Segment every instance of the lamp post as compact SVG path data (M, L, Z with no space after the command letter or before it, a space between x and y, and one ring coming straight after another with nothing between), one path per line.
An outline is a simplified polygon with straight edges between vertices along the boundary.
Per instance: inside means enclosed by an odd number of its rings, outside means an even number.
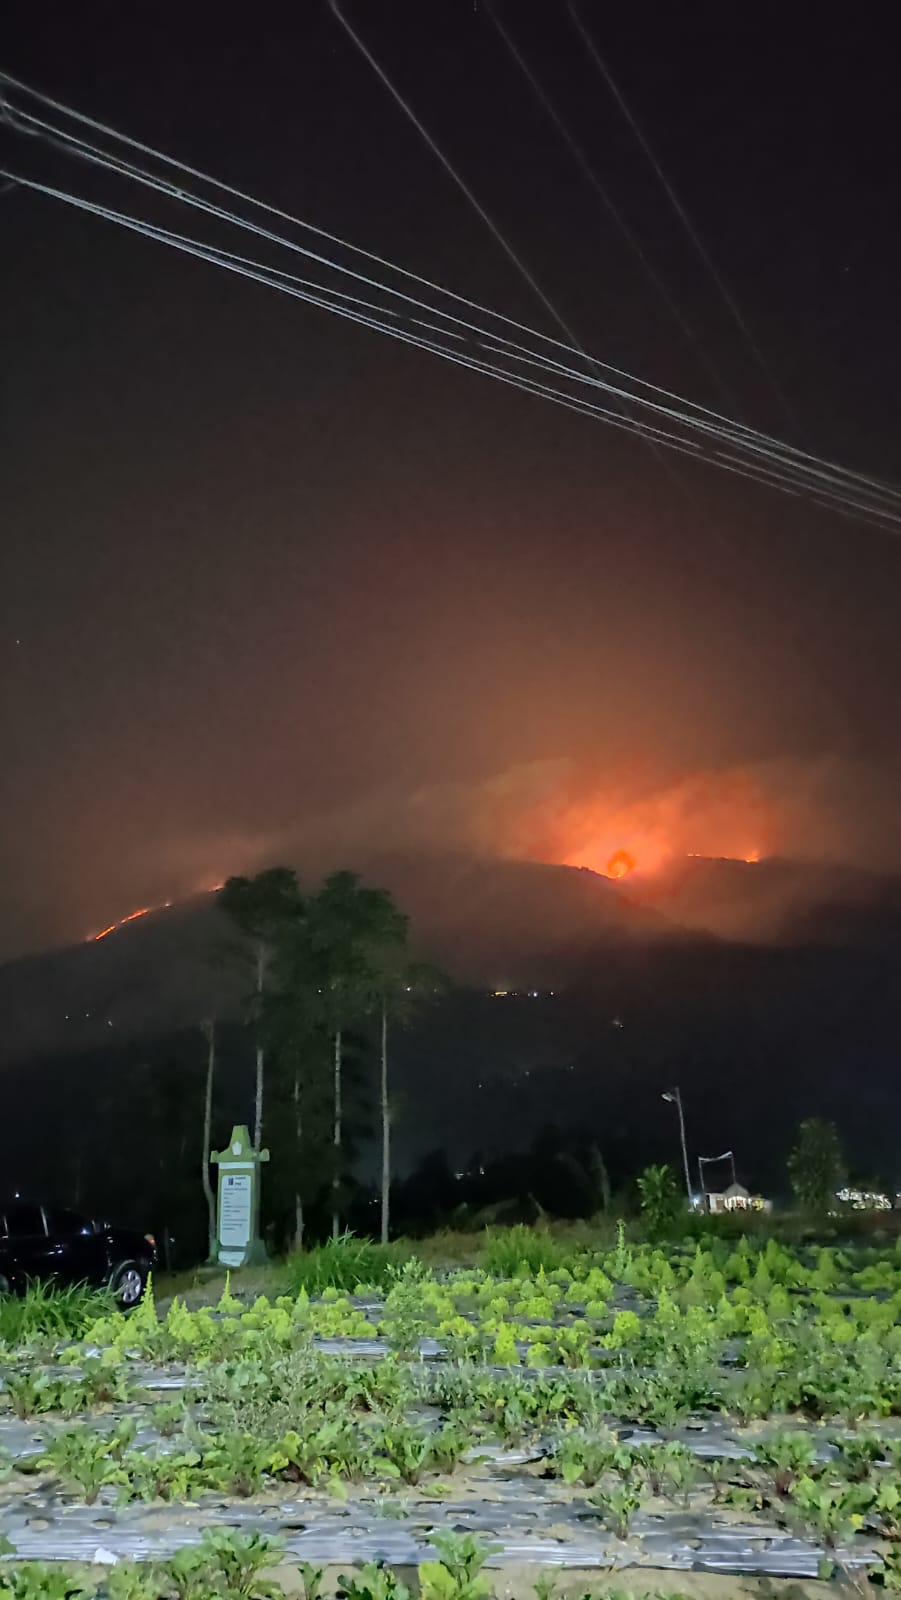
M691 1206L691 1187L683 1107L680 1091L678 1085L663 1093L662 1098L666 1101L675 1105L678 1113L680 1136L686 1192L689 1204Z

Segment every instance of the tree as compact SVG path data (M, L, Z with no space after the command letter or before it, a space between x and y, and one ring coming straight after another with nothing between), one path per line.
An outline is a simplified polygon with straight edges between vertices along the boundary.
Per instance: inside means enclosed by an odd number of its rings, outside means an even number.
M788 1175L793 1190L802 1207L809 1212L825 1212L833 1202L837 1191L842 1187L845 1175L845 1165L838 1134L834 1123L811 1117L800 1124L795 1146L788 1159Z
M210 1176L212 1099L216 1057L215 1020L209 1019L202 1024L202 1030L207 1041L207 1060L205 1084L202 1146L202 1180L208 1215L208 1260L214 1260L216 1252L216 1206Z
M637 1179L641 1212L651 1236L665 1233L675 1221L682 1204L678 1183L671 1167L667 1164L648 1166Z
M227 880L220 894L219 905L240 931L250 948L254 973L254 992L252 1010L256 1031L256 1062L253 1145L256 1150L261 1148L263 1122L265 1053L262 1018L267 973L276 941L303 913L303 902L295 870L278 866L262 872L252 879L238 876Z
M340 1231L340 1201L343 1148L342 1050L344 1033L353 1022L378 1008L382 1019L383 1073L387 1074L387 1012L384 1003L391 957L404 949L407 924L387 891L366 887L355 873L340 871L328 877L308 907L311 954L321 976L320 987L326 1025L332 1042L333 1114L332 1232L337 1239Z
M263 1029L267 1046L279 1067L275 1084L280 1112L273 1130L275 1144L281 1148L276 1168L283 1169L285 1155L292 1174L291 1208L293 1213L290 1232L296 1249L303 1245L307 1202L316 1199L330 1176L323 1158L331 1120L328 1104L328 1036L325 1028L322 988L324 974L311 945L311 920L306 910L281 931L270 966L270 984L264 1000Z
M391 1151L391 1124L392 1110L389 1093L388 1037L390 1020L408 1022L417 1003L424 995L437 993L446 986L446 979L436 967L410 960L407 943L408 920L398 912L399 923L377 953L379 971L380 1007L379 1100L381 1139L380 1238L383 1245L388 1243L390 1227Z

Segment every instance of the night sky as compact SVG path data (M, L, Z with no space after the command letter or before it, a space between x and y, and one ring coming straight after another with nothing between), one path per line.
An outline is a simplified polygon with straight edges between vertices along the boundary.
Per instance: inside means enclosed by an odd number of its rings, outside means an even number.
M760 849L900 869L898 538L682 460L668 470L640 443L21 190L0 195L3 537L0 552L0 953L79 938L139 905L177 897L274 858L355 863L355 852L386 842L572 858L629 826L630 807L678 849L728 854ZM580 10L765 355L772 384L753 358L559 1L497 0L496 7L698 338L685 339L520 73L481 0L347 0L346 12L589 351L714 406L711 363L744 420L860 470L900 477L896 61L876 10L654 5L615 8L585 0ZM12 4L6 8L1 67L72 106L394 261L553 333L546 313L320 0L235 15L213 7ZM0 126L3 162L134 210L141 197ZM152 214L184 228L185 213L160 201Z

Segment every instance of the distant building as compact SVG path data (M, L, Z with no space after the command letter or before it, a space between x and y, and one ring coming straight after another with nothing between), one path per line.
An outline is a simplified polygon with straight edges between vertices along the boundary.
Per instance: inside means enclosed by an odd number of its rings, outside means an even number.
M842 1205L858 1211L882 1211L892 1209L893 1205L891 1197L885 1193L880 1191L846 1186L841 1190L837 1192L835 1197Z
M711 1214L722 1214L735 1211L772 1211L772 1201L757 1195L753 1195L741 1184L734 1182L721 1192L705 1191L703 1198L703 1207Z

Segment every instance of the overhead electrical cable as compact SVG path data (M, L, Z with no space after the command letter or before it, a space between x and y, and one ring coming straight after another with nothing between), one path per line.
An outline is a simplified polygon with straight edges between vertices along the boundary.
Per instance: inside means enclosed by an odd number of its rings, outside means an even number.
M146 221L18 174L9 175L24 188L41 193L211 263L374 330L389 334L402 342L444 357L453 363L497 379L531 395L550 400L580 414L642 436L697 459L707 459L736 472L725 452L716 451L712 457L701 455L702 445L654 425L626 420L606 408L505 369L460 349L450 350L435 340L383 320L384 309L355 298L329 289ZM738 474L790 494L799 494L805 485L773 467L753 467L736 456ZM829 508L835 511L850 510L863 515L866 510L828 487L823 491L829 498ZM432 332L445 339L445 329L431 325Z
M597 69L603 78L619 109L654 170L695 249L704 264L757 364L764 374L789 422L797 428L797 419L757 340L732 293L705 246L683 203L663 169L648 138L618 86L580 14L574 0L569 0L569 14Z
M297 286L305 280L294 280L292 275L249 260L87 199L22 176L9 174L13 182L160 242L282 291L296 298L444 356L450 360L488 372L526 391L554 399L583 414L598 416L628 431L657 437L690 454L701 450L699 445L640 420L624 420L619 414L525 378L521 378L473 357L440 347L436 343L321 296L330 292L323 288L320 296ZM0 177L8 175L0 170Z
M443 310L342 266L238 215L201 198L184 188L147 172L28 113L17 113L25 126L23 131L39 132L50 142L65 152L79 157L118 176L130 178L142 185L221 220L245 229L272 243L290 249L325 267L345 274L417 307L422 307L434 316L441 316L473 334L491 339L495 348L581 382L596 386L615 397L681 420L686 415L596 377L590 377L546 356L537 354L528 347ZM666 396L669 392L591 357L592 367L610 371L654 394ZM744 425L715 421L713 431L721 431L740 442ZM684 402L701 416L716 418L717 414L690 402ZM535 333L536 338L562 350L571 348ZM696 426L706 428L705 422L697 421Z
M525 344L402 290L368 274L357 271L194 194L183 185L169 182L20 108L4 105L5 119L20 132L38 133L58 147L116 175L133 181L228 224L250 231L276 247L288 249L315 263L318 268L344 276L390 298L400 306L416 311L389 309L312 280L293 278L295 285L304 285L307 298L315 291L318 298L309 302L336 312L336 300L358 305L361 314L351 318L383 332L400 333L389 324L399 317L436 335L436 340L415 340L421 347L452 358L436 341L441 339L472 340L492 361L467 358L458 362L520 387L614 423L614 415L601 408L536 383L497 369L497 360L511 361L562 377L566 382L598 389L609 395L617 409L624 400L706 438L711 448L702 459L736 472L741 457L732 452L744 451L743 474L784 489L827 496L833 509L866 516L880 526L896 521L901 499L896 489L864 474L855 473L723 417L718 413L591 357L594 373L587 373L550 357L550 348L582 361L584 352L433 283L280 211L188 167L163 153L152 150L78 113L52 103L61 115L98 129L103 136L144 151L153 159L177 169L222 192L235 193L247 203L329 240L356 256L373 261L408 281L415 281L440 296L527 336L539 346ZM664 430L630 420L626 430L699 458L696 447ZM195 240L190 243L191 252L226 266L228 254ZM262 280L278 288L275 279L291 280L292 275L251 262L246 275L270 274ZM33 182L28 185L91 210L91 202ZM44 103L48 99L0 74L0 81ZM598 370L618 376L635 387L629 390L596 375ZM122 223L140 232L148 226L133 217ZM714 441L729 447L726 451L713 448ZM662 403L665 399L679 402L676 407ZM232 262L247 262L247 258L231 257ZM424 321L419 312L440 323ZM415 342L407 331L405 343ZM17 181L17 174L9 174L10 181ZM621 415L615 421L624 426Z
M67 117L216 189L329 242L350 253L540 342L581 358L583 351L450 289L250 195L68 107L0 71L0 84L26 95ZM473 327L472 323L386 284L262 228L237 214L215 207L179 186L168 184L80 140L64 130L55 129L32 114L15 107L15 116L27 125L23 131L49 130L48 135L62 140L78 154L92 152L113 170L124 172L161 190L318 262L339 273L349 276L462 326ZM895 498L900 491L880 479L829 463L778 438L727 418L717 412L592 356L593 366L616 375L646 391L675 400L695 414L708 416L735 433L766 441L785 455L826 465L871 491ZM9 121L12 108L8 102L0 101L0 109Z
M501 229L478 199L470 186L457 170L366 44L344 15L337 0L328 0L330 10L347 35L453 181L556 325L577 350L588 366L592 366L591 357L583 350L578 338L516 249L512 246ZM666 471L674 471L660 456L655 444L649 441L649 447ZM628 404L615 402L626 418L630 415Z
M17 111L14 127L42 133L47 140L66 152L120 176L124 176L182 203L196 208L316 262L325 268L354 279L469 330L485 333L478 325L348 267L194 194L183 186L156 176L29 113ZM327 235L344 248L374 260L405 277L411 277L449 298L528 335L542 343L589 361L593 369L609 372L649 393L677 401L699 415L709 417L737 435L755 432L693 401L683 399L672 392L633 375L595 356L586 357L579 347L569 345L441 286L423 279L333 236ZM626 390L617 390L604 380L581 374L583 380L625 395L639 405L644 399ZM512 349L524 350L528 348L489 330L489 336ZM310 228L315 234L322 231L303 221L287 217L301 229ZM267 212L275 209L248 196L248 202ZM229 188L209 177L201 179L220 189ZM123 135L111 135L129 144L135 143ZM160 155L159 159L178 165L171 158ZM559 366L548 358L548 365ZM754 434L761 439L770 436Z
M735 406L735 400L709 356L695 331L650 259L637 236L613 200L591 161L507 28L498 16L491 0L485 0L485 12L546 113L557 129L594 193L636 257L645 275L702 364L720 394L730 406Z

